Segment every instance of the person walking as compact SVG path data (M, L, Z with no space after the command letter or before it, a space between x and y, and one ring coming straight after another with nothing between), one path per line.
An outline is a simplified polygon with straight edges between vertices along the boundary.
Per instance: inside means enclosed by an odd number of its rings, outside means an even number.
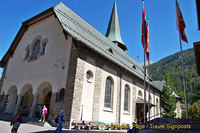
M38 121L41 121L45 122L45 115L47 115L47 109L45 105L44 104L41 112L41 119Z
M17 131L20 125L21 120L22 122L21 114L21 110L19 109L18 108L17 113L13 119L11 121L10 125L12 126L13 124L12 130L11 128L11 133L17 133Z
M62 125L64 121L64 110L62 109L59 114L58 117L58 123L59 125L57 127L55 132L58 133L62 133Z

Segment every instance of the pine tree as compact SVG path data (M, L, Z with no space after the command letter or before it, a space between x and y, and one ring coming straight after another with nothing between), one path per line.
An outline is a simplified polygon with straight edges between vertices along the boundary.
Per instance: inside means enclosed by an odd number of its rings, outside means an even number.
M176 115L176 113L174 112L176 108L176 98L172 95L174 86L173 85L170 81L169 75L168 74L165 80L166 82L163 88L163 90L161 94L161 106L164 110L163 115L161 115L165 118L174 118Z

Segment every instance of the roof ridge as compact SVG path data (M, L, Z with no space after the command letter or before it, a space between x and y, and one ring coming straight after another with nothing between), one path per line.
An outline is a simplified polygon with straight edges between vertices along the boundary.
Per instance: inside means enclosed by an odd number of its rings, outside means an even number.
M94 34L79 23L77 22L72 18L61 10L59 9L53 9L56 11L60 13L65 16L71 20L73 20L71 21L82 29L84 30L89 34L94 37L100 42L105 45L109 46L110 47L119 55L123 58L130 63L135 65L139 67L140 68L142 67L140 66L139 66L137 61L127 53L125 52L121 49L115 45L111 46L107 43ZM97 31L101 34L107 39L109 39L105 36L99 31L91 25L89 23L87 23L91 26ZM129 60L126 56L126 55L131 57L134 61ZM120 49L123 53L122 55L119 51ZM81 18L80 15L79 17ZM86 22L85 19L84 21ZM111 42L114 44L112 41Z

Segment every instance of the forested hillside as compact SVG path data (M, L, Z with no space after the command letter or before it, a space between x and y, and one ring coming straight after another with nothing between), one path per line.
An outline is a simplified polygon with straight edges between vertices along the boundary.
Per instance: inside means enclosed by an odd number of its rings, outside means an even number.
M181 53L179 52L162 59L156 63L153 64L149 66L148 70L149 74L153 79L154 80L164 80L167 74L169 74L170 79L176 88L174 91L183 99L184 99L184 95L183 84L181 58ZM189 49L184 51L183 52L183 56L185 71L186 85L188 97L188 100L190 104L200 99L200 77L196 72L196 68L195 62L194 51L193 49Z

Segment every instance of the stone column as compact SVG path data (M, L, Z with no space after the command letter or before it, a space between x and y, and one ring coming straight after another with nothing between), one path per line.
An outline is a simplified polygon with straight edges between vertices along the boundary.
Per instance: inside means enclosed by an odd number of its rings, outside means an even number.
M95 79L95 85L94 92L93 101L93 105L92 120L95 121L99 121L100 105L101 88L102 78L102 70L101 70L103 67L103 63L102 65L101 61L97 60L96 62L96 66Z
M136 89L137 88L133 87L132 98L132 121L136 122L136 116L137 118L136 113Z
M18 112L16 111L20 108L22 97L22 95L20 93L18 96L16 107L15 112Z
M85 65L85 61L87 57L80 53L78 55L79 59L78 57L76 72L75 77L74 89L73 98L72 104L71 119L76 120L80 120L81 103L82 94L83 84L84 75Z
M34 98L33 99L31 113L30 112L29 117L35 117L37 115L35 113L38 101L39 95L37 92L35 95L34 93Z
M121 84L122 80L122 74L121 73L117 73L117 77L118 75L117 80L117 99L116 114L116 122L119 126L120 125L121 119L121 86L122 82Z

